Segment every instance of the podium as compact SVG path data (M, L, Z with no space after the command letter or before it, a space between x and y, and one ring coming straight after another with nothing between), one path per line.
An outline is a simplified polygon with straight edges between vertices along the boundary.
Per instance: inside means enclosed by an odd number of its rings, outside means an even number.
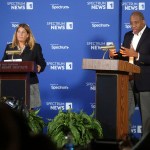
M100 121L103 131L103 138L107 140L121 140L125 138L125 137L128 133L128 91L129 73L140 73L140 68L137 66L129 63L125 61L120 60L98 59L83 59L82 67L83 69L94 70L96 71L96 119Z
M23 102L27 107L28 108L30 108L30 89L29 76L30 72L36 72L36 67L34 62L30 61L25 61L21 62L0 62L0 97L10 96L14 97L19 100L22 100Z

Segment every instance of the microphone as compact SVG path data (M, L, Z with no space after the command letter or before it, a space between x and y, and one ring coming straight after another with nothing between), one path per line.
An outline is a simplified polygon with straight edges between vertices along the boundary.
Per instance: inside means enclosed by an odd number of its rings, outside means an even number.
M15 55L19 54L20 56L21 52L20 50L6 50L6 54L9 55L13 55L11 56L12 58L11 57L12 61L14 59L14 55Z
M19 54L22 52L19 50L6 50L6 54L8 55L12 55Z
M105 50L111 49L115 49L115 46L113 45L108 45L104 46L101 46L100 49Z
M101 48L101 50L105 51L103 55L102 59L104 59L107 52L111 49L115 49L115 45L105 45L107 46L103 46L99 47Z

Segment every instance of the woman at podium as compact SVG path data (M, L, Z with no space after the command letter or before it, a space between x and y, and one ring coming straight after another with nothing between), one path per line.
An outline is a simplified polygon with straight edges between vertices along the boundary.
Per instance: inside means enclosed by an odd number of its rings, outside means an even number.
M30 73L30 109L41 106L41 102L39 88L39 84L38 86L39 81L37 75L37 74L38 73L42 72L43 72L46 66L46 64L45 60L43 56L42 49L40 45L41 44L36 43L35 39L29 26L29 25L23 23L18 25L12 39L12 43L6 45L5 51L2 59L3 61L6 60L11 60L13 56L14 61L15 60L28 61L34 61L37 66L37 73L34 72ZM9 56L9 52L13 52L14 50L14 54L10 55Z

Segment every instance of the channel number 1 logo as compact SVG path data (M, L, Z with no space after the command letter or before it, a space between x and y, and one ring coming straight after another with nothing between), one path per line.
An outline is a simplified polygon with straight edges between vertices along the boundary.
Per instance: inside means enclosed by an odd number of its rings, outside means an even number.
M72 70L73 68L73 63L71 62L66 62L66 70Z
M72 103L66 103L66 110L71 109L72 109Z

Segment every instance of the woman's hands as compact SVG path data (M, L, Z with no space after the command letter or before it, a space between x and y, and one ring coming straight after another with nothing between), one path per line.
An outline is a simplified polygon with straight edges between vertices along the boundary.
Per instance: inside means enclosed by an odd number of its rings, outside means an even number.
M39 65L37 65L37 72L40 72L41 68L41 66Z

